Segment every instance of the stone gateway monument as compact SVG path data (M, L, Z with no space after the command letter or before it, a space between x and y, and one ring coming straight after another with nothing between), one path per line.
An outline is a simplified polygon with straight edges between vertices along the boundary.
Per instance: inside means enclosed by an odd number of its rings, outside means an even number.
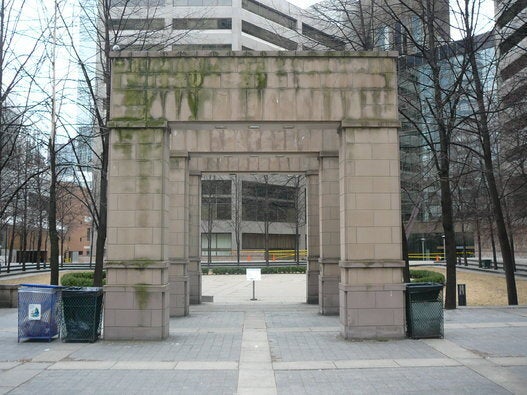
M104 335L105 339L164 339L169 334L169 316L187 316L190 303L201 303L200 239L200 195L201 173L271 173L304 174L307 180L308 210L308 262L306 303L318 303L321 314L340 314L341 335L349 339L405 337L404 288L402 270L400 194L396 62L395 52L241 52L237 53L173 52L122 52L113 54L110 141L108 243L106 269Z

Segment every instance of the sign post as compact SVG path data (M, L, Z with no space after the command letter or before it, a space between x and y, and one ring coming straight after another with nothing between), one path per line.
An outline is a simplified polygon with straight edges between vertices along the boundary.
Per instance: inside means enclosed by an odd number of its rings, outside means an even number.
M255 281L260 281L261 279L261 269L259 268L247 268L246 271L246 277L247 281L252 281L252 285L253 293L252 297L250 300L254 301L257 300L255 296Z

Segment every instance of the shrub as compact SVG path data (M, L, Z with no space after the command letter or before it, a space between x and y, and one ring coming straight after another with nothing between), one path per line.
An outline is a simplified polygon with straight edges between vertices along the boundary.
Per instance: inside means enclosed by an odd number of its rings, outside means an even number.
M261 267L261 274L294 273L305 273L306 269L305 266L298 265L296 266L285 266L275 267L271 266L267 267ZM209 269L214 275L239 274L246 274L246 267L213 267L211 268L202 268L202 273L205 275L209 273Z
M418 283L429 282L445 284L445 276L441 273L436 272L427 270L410 270L411 282L416 282Z
M75 272L73 273L68 273L62 276L61 281L61 285L66 286L89 287L93 286L93 272ZM105 278L107 273L103 272L103 284L106 284Z

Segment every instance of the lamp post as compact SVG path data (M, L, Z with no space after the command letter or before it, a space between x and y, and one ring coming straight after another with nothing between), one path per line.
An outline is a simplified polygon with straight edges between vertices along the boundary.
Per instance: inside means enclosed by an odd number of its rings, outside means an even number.
M422 260L424 263L425 259L425 240L427 240L423 237L421 238L422 254Z
M443 233L442 237L443 243L443 259L446 263L446 247L445 236Z

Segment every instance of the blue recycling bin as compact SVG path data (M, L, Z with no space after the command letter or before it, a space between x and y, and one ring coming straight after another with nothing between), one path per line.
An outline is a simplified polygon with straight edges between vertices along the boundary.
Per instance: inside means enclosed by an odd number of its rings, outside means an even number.
M54 337L59 335L60 325L60 318L61 286L34 284L20 284L18 291L18 343L22 339L38 340L36 339L51 341Z

